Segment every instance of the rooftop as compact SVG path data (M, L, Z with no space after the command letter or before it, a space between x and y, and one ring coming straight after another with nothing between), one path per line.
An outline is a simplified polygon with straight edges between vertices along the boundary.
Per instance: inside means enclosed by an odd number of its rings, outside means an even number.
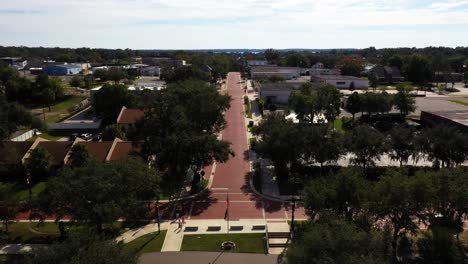
M451 121L459 123L465 126L468 126L468 110L456 110L454 111L421 111L431 114L439 116L443 118L451 120Z
M326 80L365 80L363 79L358 77L352 76L334 75L319 75L314 77Z
M132 124L136 123L139 119L143 118L145 113L143 110L139 109L132 109L126 108L125 106L123 107L122 107L121 111L117 119L117 124Z

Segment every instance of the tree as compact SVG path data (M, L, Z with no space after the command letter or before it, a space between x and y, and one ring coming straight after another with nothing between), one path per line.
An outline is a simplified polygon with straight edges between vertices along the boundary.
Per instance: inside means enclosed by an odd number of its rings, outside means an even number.
M437 228L432 230L431 229L431 233L424 233L422 238L417 241L417 246L419 254L422 259L423 263L446 264L466 263L466 255L468 251L467 247L461 242L455 241L453 237L450 232L443 228Z
M438 168L439 164L443 167L450 167L463 162L468 158L468 139L467 135L452 127L441 125L429 129L425 129L418 138L418 143L420 150L426 154L428 159L434 163Z
M424 210L428 207L431 195L430 192L430 180L426 177L416 177L408 178L406 170L388 170L385 174L376 184L373 193L374 193L371 204L371 209L379 220L390 222L392 229L392 254L394 262L397 257L397 245L399 237L403 236L407 232L415 232L418 228L412 217L416 216L421 217Z
M299 91L295 91L291 93L289 100L289 105L291 109L293 109L296 114L298 119L302 122L307 123L312 123L314 116L319 113L318 102L317 94L312 91L312 84L308 82L300 85Z
M85 165L89 161L91 157L90 157L88 149L86 145L80 144L76 144L71 148L70 155L71 167L80 167Z
M459 233L463 232L463 217L467 212L466 205L468 201L468 198L465 193L468 186L468 174L462 169L451 170L447 169L443 169L435 172L418 171L419 177L426 177L430 179L432 184L431 186L433 193L430 207L434 210L427 210L427 218L430 224L430 229L443 228L452 234L457 234L457 241L459 238Z
M332 128L328 125L320 125L318 126L311 126L302 128L301 132L302 131L304 143L304 153L305 157L309 159L319 163L322 173L324 163L331 161L337 161L343 153L343 143L342 136L339 132Z
M392 160L396 160L400 162L400 167L403 166L403 163L407 163L411 156L417 157L417 149L416 144L414 139L414 134L413 130L409 127L405 126L396 126L390 131L389 146L389 155Z
M14 191L14 186L10 184L0 184L0 218L5 228L5 232L7 233L9 232L8 227L10 222L16 219L16 215L18 214L19 202L16 197L16 193Z
M396 67L400 70L402 69L403 65L403 59L398 55L393 55L389 60L388 62L389 66Z
M412 55L407 64L405 68L405 70L408 80L418 85L424 85L429 81L431 77L431 73L429 65L429 61L425 56L419 55Z
M346 75L360 77L362 72L364 69L364 60L359 58L343 57L339 62L338 64L342 75Z
M31 125L32 121L32 117L28 110L21 105L20 105L15 102L11 103L7 102L1 89L2 88L0 85L0 145L3 140L8 139L10 135L14 132L21 126L27 126Z
M42 98L43 103L47 105L49 109L49 113L51 110L51 103L55 101L55 94L53 90L49 88L47 88L42 91L42 95L43 99Z
M317 92L317 98L318 108L325 116L328 122L332 123L339 115L341 111L340 109L341 103L341 95L337 88L332 85L322 85L318 87Z
M322 215L318 221L311 221L306 223L299 234L293 239L291 244L286 253L287 263L296 264L307 264L312 263L316 264L337 263L348 264L367 263L382 264L386 263L385 245L380 235L376 232L366 232L352 223L347 222L338 217L330 215Z
M26 264L47 264L51 263L60 264L69 264L67 263L82 264L88 263L103 264L111 263L118 264L134 264L138 263L138 258L135 253L124 250L123 244L115 242L114 240L107 240L92 234L86 235L80 234L78 235L74 235L68 239L63 243L59 243L51 245L46 250L34 251L34 254L27 255L26 260Z
M309 182L304 192L304 200L307 213L313 220L318 214L322 214L330 210L336 214L345 217L346 220L351 221L355 219L359 214L368 209L368 204L370 200L371 189L372 183L366 180L356 169L350 168L340 170L337 174L329 176L317 178Z
M230 143L217 139L217 133L221 131L225 125L224 112L230 107L230 96L221 95L214 86L202 81L189 80L168 85L167 89L163 90L150 109L135 127L139 138L144 140L143 151L147 156L155 155L159 170L165 172L173 179L179 179L192 164L201 167L211 164L215 160L223 163L234 153L230 147Z
M356 127L349 132L345 136L345 144L348 150L355 155L351 160L362 167L365 172L366 168L374 164L374 160L379 160L381 154L383 154L385 150L384 137L380 132L373 128L367 125L361 125Z
M84 85L84 81L83 77L79 75L74 75L76 76L73 76L70 82L70 85L74 87L83 87Z
M285 120L284 115L280 114L272 114L265 119L255 128L254 133L256 136L260 136L261 138L256 146L256 151L263 157L268 158L274 163L276 174L280 181L287 179L290 173L288 167L295 163L301 155L303 145L301 141L302 137L297 125L293 124L291 121Z
M94 226L97 232L101 232L104 224L110 224L121 217L130 222L149 218L149 210L145 208L143 202L154 199L158 192L159 178L154 170L150 169L146 163L134 157L123 162L114 162L102 163L90 160L81 167L65 167L58 176L49 179L45 190L39 196L40 211L50 214L55 214L58 220L65 216L71 217L73 221Z
M361 111L362 104L361 99L358 93L357 92L353 92L348 98L344 107L347 112L351 113L353 117L353 122L355 119L355 114Z
M212 77L209 73L202 71L199 67L193 66L187 66L175 68L163 68L161 75L161 79L162 79L168 83L173 83L180 82L188 80L199 80L209 82L213 81Z
M465 87L468 87L468 71L464 73L464 79Z
M395 105L395 107L399 110L401 114L406 116L407 115L412 112L416 110L416 103L414 97L411 96L412 87L409 85L405 84L401 84L397 85L397 89L398 93L394 96L393 101Z
M127 86L119 84L105 84L94 96L94 101L93 105L96 113L102 116L107 122L115 121L123 106L130 108L135 106L136 102L133 94L128 91Z
M109 125L103 130L102 135L102 140L105 141L111 141L117 138L124 140L126 139L126 137L125 133L119 125L115 124L111 125Z
M271 64L277 64L279 60L280 56L280 54L279 52L275 50L270 48L271 49L266 49L264 53L265 55L266 60Z
M46 149L42 148L35 148L29 152L29 157L26 159L25 164L26 171L34 178L44 178L50 175L51 170L52 166L52 157Z

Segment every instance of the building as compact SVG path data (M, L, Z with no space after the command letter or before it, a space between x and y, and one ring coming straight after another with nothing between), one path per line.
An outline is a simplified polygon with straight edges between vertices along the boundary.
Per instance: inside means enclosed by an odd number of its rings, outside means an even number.
M401 74L400 70L396 67L378 65L376 66L375 66L369 70L369 76L373 76L379 83L385 83L392 84L404 81L404 77Z
M144 117L145 113L145 111L140 109L130 109L123 106L116 121L116 123L120 126L121 126L124 131L129 131L127 130L132 129L137 121Z
M268 65L268 61L266 60L247 60L247 64L249 67L254 66L266 66Z
M149 67L145 67L141 68L140 72L141 76L160 76L161 68L158 66L147 66Z
M298 78L303 73L303 69L296 67L289 67L269 66L252 66L254 67L250 67L249 74L250 74L250 78L256 80L263 79L267 79L273 76L281 77L282 78L286 80L290 80L296 78Z
M312 68L307 71L306 74L311 76L322 75L341 75L341 70L337 68L330 69L324 68Z
M20 57L1 57L0 60L7 64L8 66L16 70L23 70L27 65L28 61L23 59Z
M49 65L43 68L43 72L48 75L55 76L74 75L80 73L82 70L82 66L80 63L79 65L73 64L56 64L54 65Z
M468 110L462 110L458 111L436 111L438 112L421 111L421 122L425 125L431 127L439 125L445 125L453 127L460 129L463 133L468 133Z
M339 89L368 89L369 85L369 83L368 79L364 79L352 76L332 75L318 75L316 76L312 76L312 82L316 85L325 84L329 84L333 85Z
M287 105L289 101L290 96L293 91L297 91L301 85L310 80L305 78L303 79L293 80L284 82L270 83L260 83L256 82L255 85L258 89L259 95L265 102L269 104L282 105Z
M41 148L46 150L50 154L53 166L58 168L64 165L70 164L70 154L72 147L76 144L84 145L86 146L91 157L99 161L103 162L127 159L132 156L139 155L140 150L140 146L137 142L124 141L117 138L112 141L106 141L98 142L88 141L78 138L73 141L67 141L63 142L55 141L48 141L45 139L39 137L33 142L12 142L14 141L5 142L1 148L0 146L0 162L8 167L16 166L25 162L30 156L30 152L35 149Z

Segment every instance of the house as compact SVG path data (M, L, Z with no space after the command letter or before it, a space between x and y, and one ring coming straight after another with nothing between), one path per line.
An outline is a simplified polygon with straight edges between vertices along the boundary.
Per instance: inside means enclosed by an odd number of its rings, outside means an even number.
M255 80L262 79L267 79L273 76L276 76L281 77L286 80L290 80L299 77L303 71L301 68L295 67L290 67L268 66L252 66L254 67L250 67L250 78Z
M5 142L1 148L0 146L0 164L8 166L17 166L25 163L30 156L32 150L40 148L44 149L51 155L52 166L59 168L64 165L70 164L70 155L72 147L77 144L86 146L91 157L98 161L105 162L110 161L123 160L135 155L139 155L140 151L140 147L139 143L121 140L117 138L112 141L92 142L78 138L73 141L67 141L63 142L55 141L48 141L39 137L33 142L12 142L14 141Z
M7 64L8 66L16 70L23 70L26 66L28 62L28 61L23 59L20 57L1 57L0 60Z
M369 70L369 76L373 76L379 83L386 83L391 84L400 82L404 81L404 77L401 74L400 70L396 67L378 65Z
M323 63L319 62L315 63L314 65L312 65L311 69L324 69L325 67Z
M463 133L468 133L468 110L460 110L456 111L437 111L433 112L425 111L421 111L420 119L423 124L427 126L431 127L439 125L445 125L453 127L460 129Z
M269 83L260 83L256 82L255 85L258 89L259 95L265 102L269 104L282 105L287 105L289 101L289 98L292 92L298 90L300 86L310 80L306 78L302 78L302 79L286 81L285 82Z
M141 76L160 76L161 68L158 66L147 66L149 67L145 67L141 68L140 72Z
M368 79L364 79L352 76L332 75L319 75L315 76L312 76L312 82L316 85L325 84L329 84L333 85L339 89L349 89L354 87L354 89L368 89L369 85L369 83Z
M267 66L269 64L267 60L247 60L247 66L251 67L252 66Z
M145 111L140 109L130 109L123 106L116 121L116 123L120 126L121 126L124 131L129 131L127 130L132 129L137 121L144 117L145 113Z
M82 65L68 64L56 64L54 65L49 65L43 68L43 72L48 75L55 76L74 75L80 73L82 70Z

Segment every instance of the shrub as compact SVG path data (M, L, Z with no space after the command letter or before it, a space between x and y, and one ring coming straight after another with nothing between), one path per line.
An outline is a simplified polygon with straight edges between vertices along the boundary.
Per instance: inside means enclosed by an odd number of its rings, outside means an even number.
M249 100L248 96L244 96L244 104L249 104Z

